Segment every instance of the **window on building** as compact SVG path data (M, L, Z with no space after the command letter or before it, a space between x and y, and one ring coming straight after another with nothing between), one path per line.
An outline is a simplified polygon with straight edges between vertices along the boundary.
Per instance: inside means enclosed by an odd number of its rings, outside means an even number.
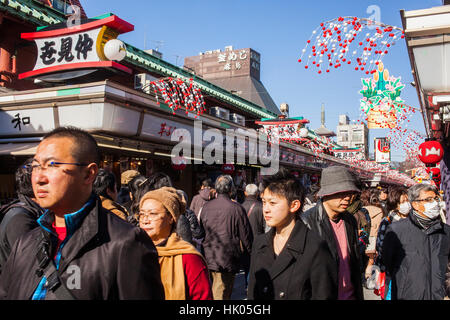
M357 142L362 142L363 140L363 136L362 131L358 129L359 130L353 130L352 135L352 141Z
M345 131L340 131L340 140L343 142L347 142L348 140L348 133L345 129Z
M72 14L73 12L72 6L71 6L69 1L65 0L52 0L51 2L53 8L65 14Z

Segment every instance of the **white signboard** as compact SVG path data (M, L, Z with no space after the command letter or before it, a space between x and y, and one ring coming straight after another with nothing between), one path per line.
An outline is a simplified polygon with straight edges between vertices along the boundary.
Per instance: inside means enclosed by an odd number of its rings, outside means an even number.
M92 62L96 62L101 61L97 53L96 46L98 36L101 30L101 28L91 30L80 33L40 39L35 39L38 50L38 55L36 64L33 70L38 70L44 68L57 66L69 63Z
M0 136L13 136L17 135L34 134L46 133L54 129L54 121L53 108L43 108L39 109L26 109L18 110L0 111Z

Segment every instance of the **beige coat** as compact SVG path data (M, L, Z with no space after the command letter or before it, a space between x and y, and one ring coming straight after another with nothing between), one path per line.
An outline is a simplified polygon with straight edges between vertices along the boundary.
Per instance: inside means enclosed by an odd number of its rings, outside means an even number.
M382 220L384 216L383 217L383 212L382 208L374 206L365 206L364 208L368 210L370 218L371 218L371 225L369 237L369 245L366 250L366 253L375 253L376 251L374 250L375 246L375 243L379 227Z
M101 196L100 195L100 199L102 203L102 207L121 218L121 219L126 220L128 215L127 210L122 206L116 202L105 197Z

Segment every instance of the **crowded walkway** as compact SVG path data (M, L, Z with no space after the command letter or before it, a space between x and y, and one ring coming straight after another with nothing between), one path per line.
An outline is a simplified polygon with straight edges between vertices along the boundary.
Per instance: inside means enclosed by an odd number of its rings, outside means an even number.
M1 207L0 242L0 299L15 300L135 299L140 300L439 300L447 298L450 292L449 259L450 228L446 223L446 210L440 191L431 184L416 184L409 188L402 186L368 186L346 167L334 166L324 168L315 184L306 185L287 169L282 167L273 175L263 176L261 180L244 183L243 190L238 190L233 176L226 174L199 182L200 188L190 203L186 191L177 188L167 173L157 171L147 177L136 170L126 170L118 178L110 171L99 168L100 155L96 141L88 132L72 127L61 127L47 134L40 144L35 155L17 169L16 176L18 198Z

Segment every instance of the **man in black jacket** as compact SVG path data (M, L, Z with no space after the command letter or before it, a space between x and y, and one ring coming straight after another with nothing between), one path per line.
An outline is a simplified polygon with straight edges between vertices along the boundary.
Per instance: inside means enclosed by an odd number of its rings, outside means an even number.
M262 209L262 202L258 199L259 191L258 186L254 184L248 184L245 189L245 194L246 198L242 205L246 212L251 226L254 238L260 234L264 234L267 230L266 229L266 224L263 216Z
M382 247L381 261L386 268L386 272L392 278L389 286L391 300L441 300L450 295L450 226L442 222L440 215L440 199L438 190L435 186L423 184L417 184L408 189L408 199L411 204L412 209L407 218L400 220L389 225L386 231Z
M337 265L338 275L338 299L343 300L364 300L361 279L361 259L358 248L357 224L354 216L346 211L354 194L360 192L355 183L355 178L347 168L339 166L332 166L322 170L321 183L321 188L317 195L320 199L315 207L308 210L301 215L303 222L312 230L316 231L327 243Z
M29 165L31 164L32 158L30 158L21 166L16 171L15 176L16 188L19 199L8 205L8 209L4 212L4 216L0 225L0 274L2 268L10 254L12 246L20 236L30 231L38 226L36 221L44 211L35 201L34 195L31 183L31 172Z
M216 199L208 201L203 207L199 219L205 231L205 238L203 242L204 253L212 279L212 288L214 300L226 300L231 298L235 275L240 269L241 256L244 254L250 254L253 238L249 221L245 212L240 204L231 200L230 197L234 187L232 177L228 175L222 175L217 178L215 185L218 195Z
M100 160L100 152L94 138L86 132L73 127L60 127L45 135L38 147L31 166L33 191L41 207L48 210L37 220L39 227L27 233L16 242L6 263L0 278L0 299L16 300L73 299L97 300L114 299L164 299L164 291L161 281L156 249L145 231L133 226L102 208L99 198L92 191L92 186L97 174Z

